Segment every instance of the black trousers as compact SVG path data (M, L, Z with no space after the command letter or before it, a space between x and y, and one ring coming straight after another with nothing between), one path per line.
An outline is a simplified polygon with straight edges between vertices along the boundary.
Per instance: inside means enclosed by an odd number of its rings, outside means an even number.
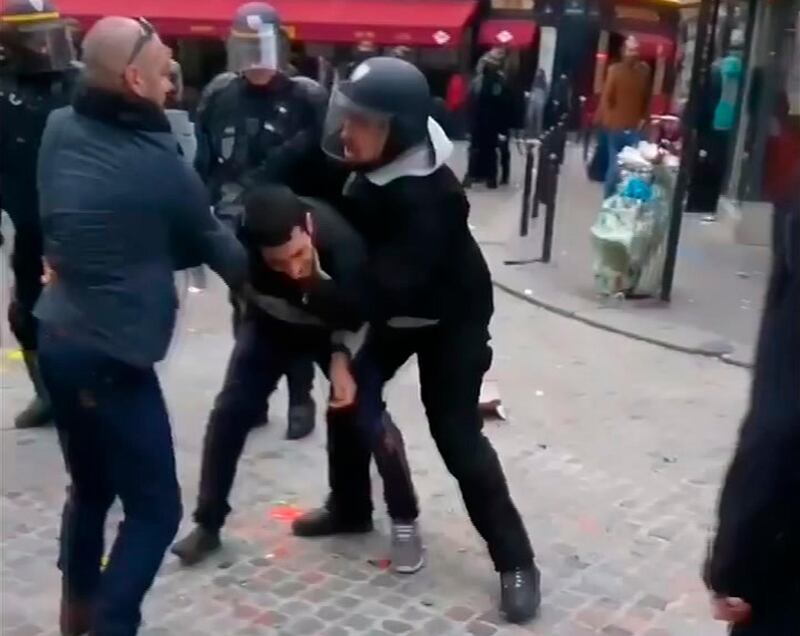
M237 329L235 346L230 359L223 386L210 415L204 441L199 496L194 518L199 525L211 530L220 529L230 511L228 500L238 463L250 430L258 425L265 401L298 353L309 359L315 359L324 373L328 372L330 356L330 338L327 330L291 325L259 316L244 318ZM403 441L395 427L386 421L382 408L376 419L364 417L371 424L381 422L378 429L359 429L356 417L357 408L328 411L327 418L330 493L329 505L353 519L369 518L372 513L369 476L370 461L373 452L384 482L390 516L402 520L415 519L418 513L416 497L406 462ZM369 382L359 387L359 396L368 394ZM363 374L370 367L362 363Z
M510 141L507 135L504 140L498 142L498 149L501 175L500 180L503 185L508 184L510 180L511 154L510 151Z
M314 359L300 350L288 363L282 375L286 375L290 406L298 406L308 403L311 399L311 393L313 389L314 371ZM238 329L244 318L244 311L241 304L232 294L229 298L232 306L232 323L234 338L236 336Z
M479 411L479 397L483 376L490 366L492 357L487 326L481 323L429 327L417 329L372 328L364 349L365 357L372 361L382 382L387 383L410 357L417 353L420 378L420 392L433 438L448 469L458 482L467 511L475 527L486 542L496 569L502 572L532 565L534 554L520 516L512 501L500 461L490 442L482 432L483 421ZM349 463L350 482L369 480L361 460ZM358 400L365 417L375 412L378 406L367 407L367 399L377 400L380 393L372 391ZM332 457L331 464L342 466L336 457ZM360 493L366 489L362 486L356 489ZM369 427L361 421L360 427ZM334 454L340 449L333 447Z
M489 186L493 186L497 184L497 179L498 157L497 158L498 147L496 139L476 138L471 141L468 156L468 176L477 181L485 181Z
M14 293L8 307L8 320L12 332L24 350L34 352L37 348L37 335L38 327L33 311L42 289L41 279L42 273L42 237L38 224L16 219L12 216L15 227L14 247L11 262L15 280Z

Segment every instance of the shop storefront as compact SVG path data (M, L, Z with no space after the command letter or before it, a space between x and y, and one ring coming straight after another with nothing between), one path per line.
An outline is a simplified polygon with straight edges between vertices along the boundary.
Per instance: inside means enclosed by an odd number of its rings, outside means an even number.
M325 61L336 66L352 58L359 47L379 53L402 47L408 50L407 57L429 72L436 92L440 92L447 76L462 67L468 66L470 46L473 40L472 21L477 9L477 0L269 0L282 16L286 34L300 63ZM165 40L174 47L185 69L188 82L204 83L225 67L224 42L230 27L230 21L241 0L136 0L136 12L151 21ZM78 21L84 29L104 15L129 15L132 8L123 0L60 0L61 13Z
M771 202L786 195L790 188L800 187L793 179L800 156L800 0L758 0L754 1L728 2L728 14L737 18L722 36L737 40L737 30L742 30L747 41L744 70L729 171L724 197L720 200L720 213L725 220L732 221L737 241L750 244L767 244L770 236Z
M504 46L519 57L523 82L530 82L538 67L551 85L569 84L559 92L570 95L573 108L584 98L583 120L589 120L599 98L608 68L615 59L626 36L637 36L643 57L651 67L653 80L651 106L654 113L665 113L673 110L673 94L686 47L691 53L689 38L681 40L681 35L692 33L686 26L697 19L699 0L492 0L488 20L481 26L479 46ZM519 34L525 24L533 25L525 31L531 35L526 38L516 35L512 25ZM687 65L691 68L690 56Z

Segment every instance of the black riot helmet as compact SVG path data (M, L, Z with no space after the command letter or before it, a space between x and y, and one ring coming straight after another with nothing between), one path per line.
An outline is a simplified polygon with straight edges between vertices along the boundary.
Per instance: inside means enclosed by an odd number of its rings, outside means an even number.
M71 35L71 24L61 18L56 8L50 0L1 0L0 5L0 45L3 70L14 73L25 74L32 74L63 71L73 67L76 57Z
M334 90L328 109L323 140L323 150L338 161L351 162L342 139L344 129L348 122L365 122L386 127L389 132L379 164L388 163L404 152L428 140L428 121L431 110L431 96L428 83L422 72L411 63L394 57L373 57L358 65L347 80L340 82Z
M234 17L227 45L228 61L228 69L236 73L254 70L280 71L286 67L288 60L288 42L282 30L280 17L272 6L263 2L248 2L238 8Z

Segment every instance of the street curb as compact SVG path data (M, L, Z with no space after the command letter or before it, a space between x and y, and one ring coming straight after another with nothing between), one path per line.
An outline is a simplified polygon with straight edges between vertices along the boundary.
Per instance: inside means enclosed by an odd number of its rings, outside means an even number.
M754 365L734 358L729 355L698 347L689 347L616 327L607 323L583 316L577 312L569 310L554 304L521 292L506 284L493 279L493 285L498 289L515 298L559 316L573 320L594 328L676 352L708 358L716 359L725 364L744 369L751 369Z

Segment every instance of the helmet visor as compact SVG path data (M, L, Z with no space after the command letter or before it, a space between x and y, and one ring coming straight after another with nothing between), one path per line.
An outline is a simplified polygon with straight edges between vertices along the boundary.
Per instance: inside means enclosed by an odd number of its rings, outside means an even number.
M13 25L5 24L0 26L0 45L3 49L4 62L21 72L37 73L67 70L73 66L76 59L75 51L71 35L72 24L62 20L52 20L45 23L26 25Z
M274 24L260 24L258 28L247 32L233 31L228 39L227 48L229 70L238 73L250 70L268 70L277 71L285 67L286 57L286 51L279 28Z
M373 164L382 154L391 127L393 115L359 105L346 95L349 82L342 82L333 92L330 100L323 131L322 147L324 152L336 160L356 164Z

